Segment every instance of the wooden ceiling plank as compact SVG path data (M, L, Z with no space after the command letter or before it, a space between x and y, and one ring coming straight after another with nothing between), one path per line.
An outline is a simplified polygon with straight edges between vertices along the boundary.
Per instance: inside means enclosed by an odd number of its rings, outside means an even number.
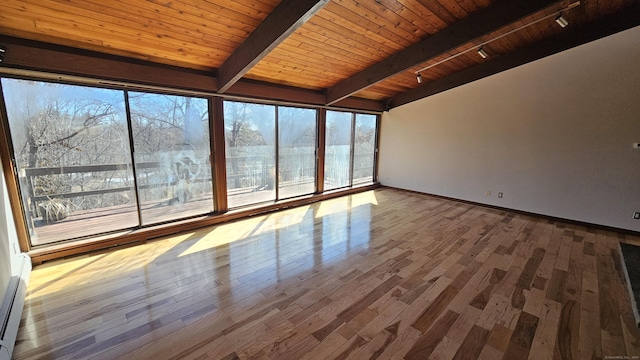
M439 29L429 22L424 19L418 12L414 11L415 7L409 6L401 1L393 0L396 2L399 9L394 11L398 15L402 18L411 23L415 26L419 28L426 34L432 34L438 31ZM392 11L391 9L388 11Z
M284 0L261 22L251 34L229 57L220 67L218 75L219 81L219 92L223 93L227 90L254 66L258 62L272 50L321 9L330 0Z
M146 31L140 32L141 18L137 16L127 16L126 12L100 5L93 5L88 2L82 2L82 7L44 0L39 0L37 4L28 4L28 1L23 0L17 3L27 11L34 14L40 14L46 18L57 18L63 21L67 21L71 24L78 22L96 29L102 28L121 32L126 38L137 35L149 39L149 42L170 42L179 46L199 49L205 52L210 52L212 44L201 39L202 33L196 35L184 34L189 30L185 28L170 31L152 26L145 26ZM231 52L237 45L219 42L215 44L218 49ZM14 0L5 0L7 8L16 8L10 5ZM69 31L74 30L70 27Z
M272 1L268 3L264 3L252 0L253 1L228 1L207 1L210 3L223 6L238 13L241 13L252 17L256 19L263 20L273 9L277 5L278 1Z
M286 68L287 67L280 66L278 71L275 71L275 73L287 75L285 76L279 76L276 83L291 86L317 90L322 90L323 85L329 84L338 77L327 75L320 75L320 80L316 77L311 76L307 73L303 72L295 72ZM246 78L260 79L264 79L272 82L274 71L255 69Z
M469 13L475 12L476 11L480 9L480 8L477 3L476 3L472 0L457 0L457 2L463 9Z
M380 51L381 52L388 55L394 53L401 49L396 45L392 47L388 45L389 41L378 41L379 37L376 35L366 35L365 31L354 31L354 29L345 27L341 24L336 23L318 16L317 16L309 22L308 26L323 28L331 32L334 38L341 38L348 39L357 43L367 49L371 49L379 56Z
M61 36L65 36L69 34L47 33L36 27L36 22L31 18L24 18L20 16L11 15L7 12L2 12L0 15L0 34L9 36L24 37L37 35L45 41L53 43L52 39L56 39L56 35ZM79 34L77 39L70 39L69 37L65 37L60 41L60 45L72 46L76 45L80 42L85 43L91 46L102 48L103 44L102 40L89 36L81 36ZM132 56L135 55L142 56L139 54L134 54L130 52L126 53Z
M397 0L400 2L406 7L410 9L415 13L434 29L430 33L432 34L445 28L447 25L445 22L418 2L414 0Z
M245 24L238 22L231 24L220 18L205 17L192 14L189 12L180 12L173 9L145 1L137 1L130 5L125 1L121 0L117 0L124 8L120 11L129 11L144 12L144 16L149 16L152 18L156 18L164 23L168 23L181 24L182 27L186 27L192 29L200 29L205 34L209 34L229 39L241 43L250 34L253 29ZM90 0L89 1L96 2L101 0Z
M417 1L434 14L448 25L455 23L458 19L444 6L437 0L419 0Z
M33 31L46 36L51 36L53 32L60 34L59 38L76 39L80 42L87 38L100 39L101 46L113 49L128 49L130 43L133 38L137 46L136 51L142 54L144 59L148 58L175 60L184 63L202 63L209 62L211 69L216 61L216 54L209 54L204 47L198 49L198 46L191 46L187 43L176 41L166 38L162 42L150 35L142 33L137 33L127 28L108 28L96 26L81 17L69 18L48 16L44 14L33 16L33 12L29 17L34 24ZM24 15L20 11L7 7L4 12L16 19ZM189 49L188 54L184 50Z
M154 7L155 11L159 12L164 11L179 17L189 14L198 18L208 21L229 26L233 28L243 30L249 35L258 24L263 20L261 17L256 18L246 14L235 11L223 6L205 1L179 1L147 0L148 5Z
M413 28L408 28L402 23L397 23L390 21L376 12L352 0L333 0L336 4L340 5L350 11L350 13L356 16L350 16L347 14L342 15L350 21L358 21L358 17L364 18L367 22L376 26L382 27L399 36L413 43L420 40L423 34L419 33L415 33Z
M213 68L213 64L223 60L211 54L200 53L196 50L190 49L188 55L183 51L175 51L175 49L164 48L160 46L150 47L141 43L137 46L140 53L145 55L141 56L142 59L154 59L159 62L166 63L162 60L177 61L185 67L191 68L193 64L201 64L210 63L209 69ZM105 37L104 34L100 34L89 31L86 29L83 33L92 38L101 37L102 49L105 47L116 49L120 49L126 46L129 42L125 40L117 39L113 37ZM54 32L60 34L64 34L68 37L68 33L63 33L66 29L65 24L47 23L42 23L36 20L36 27L41 33L46 34Z
M318 34L327 39L324 43L348 49L354 53L358 53L368 59L370 64L381 60L395 52L391 49L384 47L379 47L379 44L372 44L368 42L366 38L357 36L343 28L336 28L330 25L326 27L318 25L315 20L314 23L308 23L304 30Z
M330 2L324 9L336 16L335 20L341 22L346 28L351 23L366 29L399 45L403 48L419 40L415 36L411 36L411 39L401 36L387 28L377 23L375 23L364 17L340 5L333 2Z
M221 32L208 27L150 11L133 5L127 5L114 0L97 3L90 1L67 0L63 3L55 2L55 5L49 5L55 10L65 10L70 13L72 9L76 9L76 14L85 19L94 19L93 25L112 27L110 23L123 26L129 26L132 30L147 33L158 41L167 36L208 48L210 52L214 48L216 53L224 53L226 58L245 37ZM209 39L204 37L206 33L201 31L202 28L217 35ZM113 53L112 48L108 52ZM39 2L45 5L46 2Z
M335 54L328 54L323 52L319 52L311 46L307 47L300 44L295 46L289 44L288 40L279 46L277 50L278 53L282 52L289 55L302 58L303 60L308 59L315 59L320 63L324 63L333 66L342 66L351 70L349 71L355 72L360 68L361 64L349 57L339 56L335 56Z
M438 0L441 5L458 20L460 20L468 16L470 12L469 12L463 7L459 4L459 1L455 0Z
M379 62L327 89L327 105L332 104L376 83L448 51L479 37L502 27L512 22L544 9L560 1L556 0L514 0L512 1L503 1L483 9L452 25L445 31L439 32Z
M364 8L390 23L395 24L395 28L400 28L405 31L421 38L431 33L415 23L415 14L412 19L408 19L402 16L398 13L389 9L382 4L375 1L365 0L353 0L360 8ZM412 15L410 12L405 15ZM400 4L401 8L405 7Z
M338 67L332 68L323 67L318 64L313 64L312 71L309 71L309 66L304 66L306 65L303 61L289 58L271 58L266 57L263 61L277 69L283 69L287 67L298 72L306 74L309 78L313 79L319 76L330 76L337 79L344 78L347 72L345 70ZM262 69L269 68L266 64L265 66L261 66Z
M387 100L388 108L392 108L412 102L468 83L560 52L640 25L640 2L624 8L613 14L580 26L566 29L553 37L538 41L532 46L525 47L483 63L466 69L444 78L431 82L426 82L420 86L401 94L396 95Z
M327 71L331 73L339 74L341 79L358 70L357 66L343 62L339 62L333 59L323 57L322 54L312 54L308 56L299 51L291 51L280 47L277 54L272 53L267 56L258 64L252 69L261 68L265 68L262 62L277 62L284 61L295 64L309 72L313 76L322 71Z
M64 39L64 35L56 31L49 30L41 36L34 36L33 31L27 32L11 29L5 29L0 26L0 34L20 38L30 38L34 40L62 46L78 48L78 40ZM171 60L164 58L159 58L151 56L118 49L113 49L109 55L124 57L132 59L152 62L167 65L198 70L205 70L210 71L210 67L196 64L186 63L183 61ZM87 38L82 44L82 49L97 52L104 52L104 47L102 41L91 38ZM3 24L10 24L7 22L2 22L4 16L0 13L0 21ZM10 19L15 20L15 16ZM90 40L94 41L92 44Z
M343 48L328 44L303 34L296 32L290 37L297 40L298 38L301 42L299 47L309 51L314 51L319 52L331 57L350 59L359 63L371 61L366 56L362 56Z

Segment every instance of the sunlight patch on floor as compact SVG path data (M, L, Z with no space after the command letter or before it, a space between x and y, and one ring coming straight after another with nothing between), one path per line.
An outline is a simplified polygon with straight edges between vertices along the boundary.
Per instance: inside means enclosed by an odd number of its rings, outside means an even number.
M218 246L229 244L251 235L257 227L261 226L261 223L268 217L264 216L259 216L228 224L218 226L209 231L200 239L190 247L178 256L183 256L214 248Z
M268 234L281 229L301 224L311 209L311 205L306 205L263 216L259 216L228 224L221 225L209 230L199 240L178 256L184 256L211 249L220 246L230 244L239 240L248 238L252 236L256 236Z
M347 211L365 205L379 205L376 197L374 191L368 191L366 192L352 195L329 200L321 202L316 213L315 217L320 218L329 215Z

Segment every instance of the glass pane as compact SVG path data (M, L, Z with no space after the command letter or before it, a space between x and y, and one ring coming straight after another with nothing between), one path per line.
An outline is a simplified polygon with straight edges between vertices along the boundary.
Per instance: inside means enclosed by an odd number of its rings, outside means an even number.
M228 204L230 208L262 202L275 200L275 106L226 101L224 105L226 152L226 165Z
M350 184L350 162L352 113L343 112L327 111L326 116L325 176L324 183L324 190L329 190L347 186Z
M122 91L4 78L2 84L19 177L20 188L32 245L37 245L129 228L138 225L126 115L124 96Z
M130 92L129 97L139 198L143 225L209 213L213 211L212 175L209 157L210 155L208 103L205 99L150 93Z
M316 118L316 110L288 107L278 107L279 165L279 198L286 198L313 193L315 189L315 176Z
M375 151L376 115L357 114L355 126L354 149L353 174L353 185L368 183L373 182Z

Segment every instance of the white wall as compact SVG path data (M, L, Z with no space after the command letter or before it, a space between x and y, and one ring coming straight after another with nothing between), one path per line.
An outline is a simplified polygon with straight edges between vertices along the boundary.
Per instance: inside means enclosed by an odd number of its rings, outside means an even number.
M0 164L0 255L0 306L4 298L10 278L19 273L19 247L17 241L17 235L7 193L6 181Z
M633 211L640 211L640 149L633 148L634 143L640 142L640 26L599 40L394 109L382 116L379 169L379 180L385 185L563 218L626 229L640 231L640 220L632 219ZM502 199L497 198L498 191L505 193ZM486 190L492 191L491 197L486 196Z

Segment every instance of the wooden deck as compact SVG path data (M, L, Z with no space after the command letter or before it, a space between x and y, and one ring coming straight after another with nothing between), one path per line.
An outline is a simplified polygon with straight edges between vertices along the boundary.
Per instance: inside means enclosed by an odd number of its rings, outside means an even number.
M620 240L639 241L635 237L390 189L381 189L191 232L127 248L42 264L33 270L14 356L18 359L398 359L586 359L629 358L640 355L640 332L635 323L618 252Z
M139 223L136 205L123 205L121 206L113 206L75 212L66 219L56 222L46 223L38 221L34 229L37 236L32 238L32 245L37 246L70 239L88 236L120 230L137 227ZM143 222L147 224L157 223L205 214L213 210L213 197L209 197L182 204L169 205L169 200L148 203L142 206Z
M46 223L39 218L34 221L34 230L36 235L31 238L32 246L40 246L76 238L85 237L138 227L139 223L136 205L125 205L104 207L90 210L75 211L67 218L60 221ZM146 202L141 206L143 225L147 225L168 222L194 216L204 215L213 211L213 197L209 196L193 199L184 204L178 203L170 203L170 198L160 201ZM228 194L231 206L241 206L272 201L275 197L275 190L264 190L260 191L250 188L231 189ZM279 188L281 200L307 193L313 193L313 181L306 182L286 182ZM353 186L370 184L370 182L357 183Z

